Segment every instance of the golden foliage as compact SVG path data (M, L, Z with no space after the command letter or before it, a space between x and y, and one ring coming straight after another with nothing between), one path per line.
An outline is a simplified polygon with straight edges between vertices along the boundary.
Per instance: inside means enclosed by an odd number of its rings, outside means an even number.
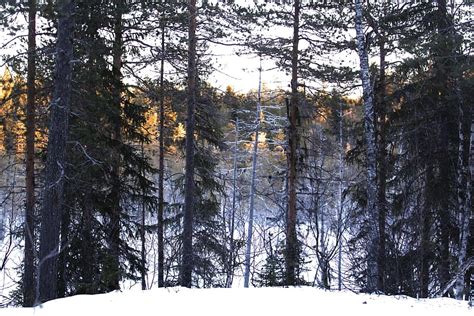
M14 95L15 88L25 84L20 76L13 76L11 72L7 69L5 69L0 84L0 152L14 154L21 153L24 151L25 141L24 109L26 104L26 96L23 94Z

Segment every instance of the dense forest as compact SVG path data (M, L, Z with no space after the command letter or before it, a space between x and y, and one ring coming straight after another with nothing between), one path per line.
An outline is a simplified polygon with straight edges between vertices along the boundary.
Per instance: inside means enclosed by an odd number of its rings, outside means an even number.
M246 287L305 286L425 298L445 296L468 300L474 274L474 214L472 210L472 183L474 144L473 4L467 0L385 1L281 0L268 1L64 0L3 0L0 9L0 306L22 305L26 307L77 294L97 294L133 287ZM246 79L255 87L247 92L220 79L220 86L211 80L217 71L233 77L224 66L224 58L244 68L257 64Z

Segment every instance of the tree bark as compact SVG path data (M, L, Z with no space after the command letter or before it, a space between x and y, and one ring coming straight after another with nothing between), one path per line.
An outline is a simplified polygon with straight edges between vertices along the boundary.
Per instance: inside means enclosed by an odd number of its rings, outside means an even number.
M67 280L66 271L67 271L66 267L68 254L67 251L64 251L68 244L69 243L68 236L70 230L71 218L70 212L63 211L61 218L60 239L60 248L63 250L59 253L58 262L58 267L57 298L64 298L67 294ZM67 191L67 189L64 190Z
M73 47L75 0L60 0L59 5L59 16L56 49L56 60L53 98L51 105L45 174L45 185L41 221L40 253L39 272L38 278L39 282L37 297L37 303L51 300L57 298L57 280L59 244L60 221L63 208L63 190L64 182L66 142L68 129L71 92Z
M194 264L193 251L193 228L194 206L194 150L195 111L197 92L196 48L197 44L196 31L196 17L197 13L196 0L189 0L188 5L188 43L187 90L187 119L186 126L185 161L186 165L185 176L185 196L183 226L183 240L182 263L180 277L180 285L189 288L192 286L192 273Z
M469 306L472 307L474 306L474 273L471 273L470 280L470 291Z
M379 243L379 236L377 219L379 213L377 207L377 163L376 159L377 155L376 144L375 121L375 115L373 97L373 91L370 78L368 58L362 21L363 15L363 10L361 0L355 0L355 22L357 47L360 63L360 76L362 81L364 106L364 127L367 150L366 154L367 174L367 199L366 212L368 227L368 240L366 249L367 253L366 288L367 292L375 292L379 290L379 276L378 265Z
M340 100L339 109L339 146L339 155L338 159L339 167L338 196L338 207L337 218L338 252L337 266L338 282L338 290L341 291L342 289L342 245L343 223L344 199L343 195L344 183L344 149L343 132L344 116L342 104L342 100Z
M459 225L460 230L458 254L458 266L461 267L464 263L466 259L468 250L468 244L470 236L470 222L472 210L471 182L472 178L470 167L472 137L472 133L469 138L465 135L466 131L470 130L471 124L471 120L467 111L459 84L458 80L455 78L455 91L458 103L458 156L457 177L458 205L460 218ZM464 280L464 275L458 275L455 285L455 291L456 299L461 300L465 292L464 290L466 283Z
M424 203L421 208L420 221L420 234L419 259L419 298L427 298L429 295L430 269L431 245L431 232L432 204L430 196L431 196L430 188L428 184L433 182L433 173L432 166L426 166L425 190L424 195Z
M146 262L146 229L145 225L146 221L146 210L145 193L145 189L142 192L142 198L141 221L140 237L141 241L141 287L143 291L147 289L146 279L147 275ZM142 159L145 159L144 145L142 140L141 145L141 155ZM146 176L145 171L144 173L143 169L141 174L144 178Z
M229 252L228 267L226 283L226 287L229 288L232 286L234 271L234 260L235 243L234 239L235 221L236 204L237 178L237 173L238 151L239 129L239 120L240 119L236 118L235 125L235 134L234 149L233 172L233 183L232 202L232 206L230 222L230 233Z
M164 287L164 210L164 153L165 149L164 140L164 126L165 114L164 103L165 99L164 82L165 46L165 23L163 19L161 27L161 50L160 73L160 94L159 117L159 164L158 203L158 212L157 216L158 224L157 228L158 232L158 287Z
M28 17L28 37L27 94L26 117L26 204L25 213L24 236L25 243L24 254L23 296L23 307L29 307L33 306L35 298L34 273L35 243L34 225L35 205L35 107L36 85L35 87L36 75L36 0L29 0L28 4L29 8Z
M88 190L85 195L82 219L82 228L81 226L82 236L81 246L82 256L81 261L83 286L82 293L85 294L96 294L96 288L94 285L94 269L96 261L96 250L93 244L93 237L92 233L94 216L94 210L93 195L92 191Z
M380 34L380 59L379 80L377 109L379 129L378 130L378 167L377 178L378 182L377 189L377 208L379 212L378 220L379 238L378 270L379 272L379 282L380 290L384 292L386 263L386 246L385 248L386 232L387 202L386 197L387 166L386 141L386 130L387 128L385 119L386 115L385 91L386 87L386 76L385 72L386 68L385 55L386 55L385 46L385 40L383 30L379 30Z
M467 135L472 127L472 114L468 106L466 106L457 74L454 74L453 82L454 86L454 91L458 107L458 142L457 177L458 210L459 214L459 230L458 263L458 267L462 267L466 260L468 251L468 246L470 235L470 223L472 211L472 189L471 184L472 178L470 166L471 162L471 145L473 141L473 134ZM465 291L466 282L464 273L459 273L456 278L455 287L455 296L457 300L462 300L467 291ZM452 53L454 64L457 64L457 57L459 54L455 46L453 46ZM448 32L451 43L455 44L454 29ZM451 21L447 24L452 25ZM444 12L445 16L448 13Z
M293 40L291 63L292 70L291 85L291 93L289 117L289 130L288 159L288 208L286 232L286 251L285 255L286 273L286 281L287 285L296 285L298 276L298 243L296 230L297 210L296 182L297 168L297 126L298 96L298 67L299 53L298 48L299 42L300 0L294 0Z
M119 0L115 5L114 38L112 53L113 62L112 67L113 84L112 89L112 100L115 113L112 124L113 128L112 134L113 144L112 155L113 155L111 176L112 182L112 186L110 196L111 206L108 225L108 261L106 286L109 291L120 290L119 282L121 277L120 264L120 255L121 207L121 183L120 176L121 156L120 149L122 140L121 137L121 113L122 76L121 72L122 66L123 44L123 12L125 4L123 0Z
M439 224L440 233L439 248L439 260L438 273L441 286L444 286L451 279L450 268L451 253L450 249L451 233L450 221L451 215L450 200L447 194L443 194L437 213ZM449 148L450 144L449 137L448 115L447 110L440 111L441 119L441 129L440 133L441 143L441 149L439 165L439 183L449 183L450 178L450 155ZM440 192L438 187L436 192ZM445 101L439 100L440 103Z

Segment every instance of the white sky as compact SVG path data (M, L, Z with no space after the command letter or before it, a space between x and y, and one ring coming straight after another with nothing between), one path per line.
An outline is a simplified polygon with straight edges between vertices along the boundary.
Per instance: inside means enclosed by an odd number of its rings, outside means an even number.
M229 85L233 87L235 91L244 93L252 90L256 90L258 86L258 75L259 61L258 57L245 55L237 56L234 51L233 47L218 45L211 45L210 52L216 56L215 58L218 62L214 63L216 70L209 78L209 82L216 87L223 90ZM290 77L283 72L275 69L275 65L272 60L264 59L262 62L262 81L269 89L276 89L278 88L287 89L290 82ZM317 56L317 58L324 59L324 62L339 63L358 69L359 65L357 56L354 52L349 55L344 53L328 56ZM3 48L2 45L10 38L5 30L0 29L0 54L14 51L14 47ZM146 75L152 78L157 78L159 74L156 70L159 65L158 64L148 67L151 69L144 71ZM283 34L289 37L291 37L291 29L281 29L277 30L273 29L273 32L278 32L279 37ZM20 15L19 23L22 23L25 27L21 33L27 35L26 24L26 16ZM393 55L388 58L398 61L402 56ZM349 29L348 36L353 38L354 32ZM235 0L239 2L253 2L253 0ZM0 57L0 66L5 62ZM371 58L371 62L376 62L376 59Z
M215 49L213 53L223 54L219 61L220 65L218 69L210 76L209 81L211 84L223 90L229 85L233 87L235 91L244 93L253 90L257 90L259 77L259 58L256 56L238 56L234 54L230 48L221 46ZM274 69L275 65L273 61L266 59L262 59L262 83L268 87L275 88L286 88L290 82L290 78L280 71Z

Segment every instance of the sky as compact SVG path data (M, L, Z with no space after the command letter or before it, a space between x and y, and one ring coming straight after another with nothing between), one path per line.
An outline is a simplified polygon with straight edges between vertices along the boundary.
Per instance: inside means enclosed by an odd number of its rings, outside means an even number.
M221 47L215 48L214 53L221 54L220 64L214 72L209 78L209 82L214 86L222 90L229 86L233 88L235 92L245 93L252 90L257 90L259 81L259 69L260 61L257 56L237 56L227 47ZM290 82L290 78L281 71L274 69L275 65L273 61L265 59L262 62L262 82L265 86L273 88L287 88Z
M258 88L258 80L259 58L255 55L242 55L238 56L234 51L234 47L214 44L210 45L209 53L215 56L214 60L217 61L213 64L215 70L208 79L209 83L218 88L225 91L226 87L230 86L237 92L245 93ZM262 59L262 80L263 84L272 89L282 88L287 89L291 78L283 72L275 69L275 65L273 61L266 59ZM0 72L3 72L5 64L5 59L1 56L5 54L14 55L20 46L10 44L6 47L3 45L13 37L8 34L8 30L0 28ZM157 79L159 75L159 61L155 65L148 67L142 72L143 76ZM23 35L25 39L27 34L26 23L26 14L19 14L17 20L18 25L21 25L21 29L18 34ZM252 2L252 0L236 0L239 2ZM158 39L151 39L151 42L156 45ZM291 36L291 30L288 30L288 36Z
M234 51L234 47L212 44L209 50L215 57L216 62L212 65L217 69L209 76L208 80L212 85L224 91L227 86L231 86L237 92L245 93L251 90L257 90L258 86L258 78L259 58L256 56L242 55L238 56ZM264 85L270 89L289 89L290 77L282 71L276 70L274 61L266 59L262 59L262 80ZM359 68L357 54L354 52L350 54L343 53L327 56L316 56L326 62L331 62L335 64L341 62L355 69ZM12 53L15 47L10 47L6 49L2 48L3 43L7 41L10 36L6 35L6 30L0 30L0 54L7 52ZM156 63L156 65L144 71L143 75L152 78L157 79L159 75L158 67L160 63ZM291 36L291 29L274 29L267 34L274 35L272 31L280 36L283 34L289 37ZM26 16L20 15L19 22L25 25L25 29L21 33L26 34ZM395 60L401 58L401 56L389 56L389 60ZM349 29L348 36L353 38L355 34ZM235 0L239 2L252 2L252 0ZM314 83L316 86L323 87L324 83ZM0 68L4 61L0 58ZM376 62L375 58L371 58L371 62ZM151 41L156 42L156 39Z

